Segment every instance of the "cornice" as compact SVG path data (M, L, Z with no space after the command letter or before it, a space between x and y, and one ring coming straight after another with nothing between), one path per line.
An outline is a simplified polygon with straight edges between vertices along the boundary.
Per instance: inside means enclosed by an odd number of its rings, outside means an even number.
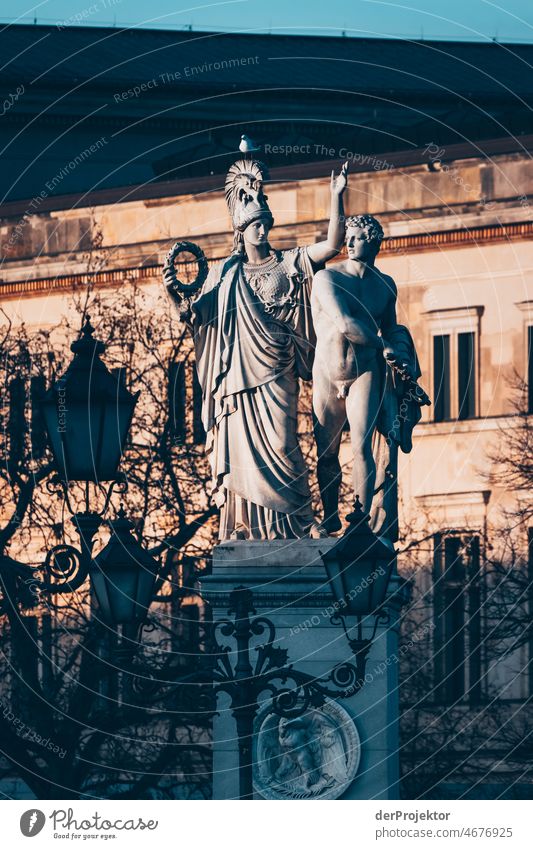
M469 247L483 243L490 243L533 238L533 221L519 222L466 228L392 237L384 241L380 253L395 253L439 250L443 248L458 247Z
M161 277L162 271L162 265L157 265L105 270L94 273L71 274L16 281L6 281L0 282L0 298L11 297L19 297L23 295L34 295L64 290L70 291L87 284L89 280L98 286L119 286L128 281L149 279Z
M385 240L382 246L381 253L385 255L400 255L416 252L441 250L445 248L465 248L484 244L533 239L533 221L493 225L391 237ZM141 279L156 278L161 275L162 267L159 263L151 266L131 267L100 271L94 274L70 274L14 281L0 281L0 298L19 297L25 295L36 295L47 292L64 290L68 291L85 284L90 277L94 284L104 286L119 286L127 279ZM199 237L198 242L205 241Z

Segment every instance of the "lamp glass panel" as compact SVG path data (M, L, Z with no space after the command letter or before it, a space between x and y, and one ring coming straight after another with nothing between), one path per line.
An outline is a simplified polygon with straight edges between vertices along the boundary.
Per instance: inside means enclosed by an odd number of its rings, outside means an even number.
M345 566L342 577L343 581L345 598L348 604L349 611L354 614L362 615L368 612L370 606L371 582L369 575L373 570L374 564L373 560L360 559Z
M143 565L139 565L137 593L137 604L138 608L135 616L140 617L144 616L150 604L153 594L156 574L152 569Z
M102 424L99 465L99 480L111 480L115 475L125 446L132 414L132 405L130 401L118 401L109 399L106 405L105 417Z
M108 592L108 585L106 577L97 564L91 571L90 575L93 590L99 605L100 613L101 618L108 624L114 624L113 619L113 614Z
M74 411L67 427L68 451L68 471L72 480L101 480L99 466L103 427L106 411L105 404L84 401L73 405Z
M366 559L359 559L351 563L343 564L337 560L330 562L326 561L327 572L335 599L340 604L341 608L347 610L350 614L363 616L372 612L381 605L385 598L390 576L393 561Z
M107 573L106 578L108 585L108 593L111 605L113 619L115 623L120 624L131 622L134 618L136 604L138 575L138 569L133 569L131 563L126 561L116 565L114 568Z
M325 558L324 561L330 585L336 603L339 603L344 598L345 592L341 574L341 567L338 560L332 560L329 558Z

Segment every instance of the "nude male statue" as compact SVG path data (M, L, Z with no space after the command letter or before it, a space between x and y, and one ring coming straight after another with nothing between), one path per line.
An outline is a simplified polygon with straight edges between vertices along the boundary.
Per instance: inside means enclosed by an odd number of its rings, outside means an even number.
M348 418L353 456L353 479L354 495L359 495L364 511L370 513L376 489L376 461L373 452L373 440L377 428L386 436L387 458L380 471L385 476L379 488L387 490L386 477L395 483L397 447L410 451L412 428L420 418L419 407L430 401L415 381L420 373L411 337L407 329L396 323L397 290L393 279L376 268L375 262L384 234L380 223L370 215L358 215L346 219L346 242L348 259L318 272L315 277L312 295L312 310L317 339L313 371L313 399L314 429L318 452L318 481L324 508L323 528L328 534L340 530L341 524L338 513L338 504L341 470L338 456L344 424ZM398 400L405 397L406 386L410 393L406 407L412 412L398 417ZM391 496L396 500L396 490Z

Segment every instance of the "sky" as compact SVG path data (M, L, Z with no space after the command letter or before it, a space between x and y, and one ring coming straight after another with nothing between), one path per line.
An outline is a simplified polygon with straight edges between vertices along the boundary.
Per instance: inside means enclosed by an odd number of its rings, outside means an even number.
M0 15L1 23L17 22L49 24L68 23L83 26L109 25L201 30L264 31L295 33L379 37L444 38L482 40L496 38L500 41L533 41L533 0L447 0L445 4L436 0L315 0L218 0L214 2L187 0L72 0L3 0Z

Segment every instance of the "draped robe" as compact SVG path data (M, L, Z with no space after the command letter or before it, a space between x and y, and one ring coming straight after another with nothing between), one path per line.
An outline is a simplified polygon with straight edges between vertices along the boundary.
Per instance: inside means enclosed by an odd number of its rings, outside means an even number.
M310 306L310 291L313 269L305 247L277 253L287 277L289 298L276 305L266 304L248 283L241 256L232 256L214 265L199 296L191 308L198 377L203 394L202 419L207 435L206 448L211 465L213 496L221 511L220 539L238 535L253 539L295 538L307 534L313 521L307 471L297 437L297 410L299 378L310 379L315 345Z

